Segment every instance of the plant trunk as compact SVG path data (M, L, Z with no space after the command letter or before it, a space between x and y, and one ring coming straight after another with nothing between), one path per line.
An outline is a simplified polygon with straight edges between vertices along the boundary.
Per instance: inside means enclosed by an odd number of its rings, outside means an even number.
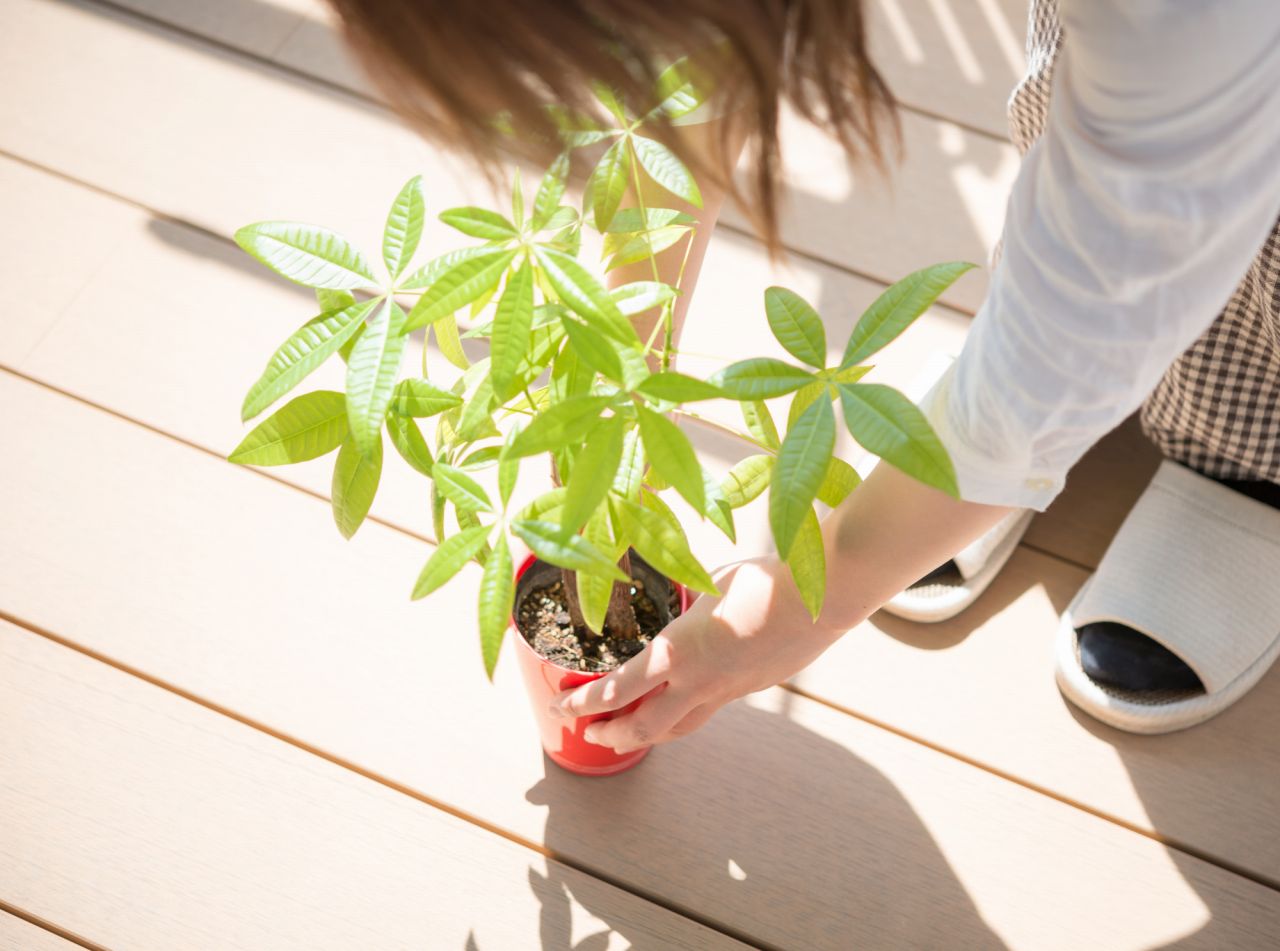
M614 637L626 639L640 639L640 628L631 598L631 583L614 582L606 613L604 625ZM578 596L575 572L568 569L561 569L564 597L571 622L578 631L588 631ZM619 567L630 580L631 572L629 554L625 552L619 562Z

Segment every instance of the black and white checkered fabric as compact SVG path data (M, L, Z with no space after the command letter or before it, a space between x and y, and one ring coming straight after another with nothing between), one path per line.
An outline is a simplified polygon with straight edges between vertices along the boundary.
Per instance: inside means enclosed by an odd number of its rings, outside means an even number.
M1254 479L1280 482L1280 226L1278 222L1224 310L1203 335L1173 363L1141 408L1143 430L1166 456L1210 476L1233 479ZM1008 110L1012 139L1024 154L1041 134L1046 123L1054 62L1064 37L1058 14L1058 0L1032 0L1028 25L1028 72L1009 98Z

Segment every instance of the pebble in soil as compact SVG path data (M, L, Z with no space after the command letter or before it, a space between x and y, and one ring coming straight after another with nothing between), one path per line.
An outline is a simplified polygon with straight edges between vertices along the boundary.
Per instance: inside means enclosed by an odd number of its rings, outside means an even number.
M636 612L641 634L639 638L618 637L606 626L602 636L573 626L564 596L562 580L558 579L550 584L533 588L520 604L518 626L521 633L539 654L557 665L576 671L597 672L612 670L640 652L665 625L665 618L647 592L643 580L635 579L632 583L632 604ZM674 616L680 612L673 595L668 616Z

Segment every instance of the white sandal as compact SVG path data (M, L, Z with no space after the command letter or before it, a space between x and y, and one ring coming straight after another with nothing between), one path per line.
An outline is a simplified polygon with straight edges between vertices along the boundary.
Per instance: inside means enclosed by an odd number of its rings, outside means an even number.
M1203 722L1230 706L1254 686L1280 655L1280 511L1175 463L1165 461L1125 521L1098 568L1063 614L1055 646L1055 671L1060 690L1072 703L1102 722L1129 732L1147 734L1171 732ZM1204 689L1129 692L1099 683L1087 675L1080 661L1077 632L1084 624L1115 621L1151 638L1185 663L1199 677Z

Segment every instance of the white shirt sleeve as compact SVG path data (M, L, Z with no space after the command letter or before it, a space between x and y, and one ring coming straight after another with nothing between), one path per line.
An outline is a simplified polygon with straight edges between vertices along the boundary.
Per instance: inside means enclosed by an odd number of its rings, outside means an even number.
M1061 0L1065 42L1057 60L1046 131L1025 157L1007 206L1003 255L959 359L928 400L926 411L954 461L963 499L1043 510L1061 490L1068 470L1091 445L1135 410L1172 362L1217 318L1280 214L1280 0Z

